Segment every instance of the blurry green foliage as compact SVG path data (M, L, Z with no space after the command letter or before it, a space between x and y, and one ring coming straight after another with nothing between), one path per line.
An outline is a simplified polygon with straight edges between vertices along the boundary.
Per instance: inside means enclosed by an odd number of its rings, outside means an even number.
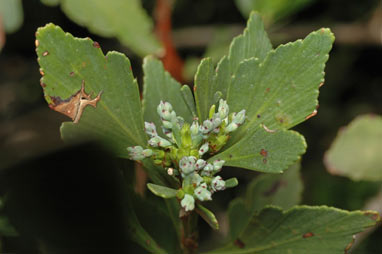
M123 44L130 48L141 57L149 54L162 54L161 46L153 32L153 22L141 5L141 0L113 0L112 2L101 0L43 0L42 2L51 6L60 3L63 10L68 17L78 24L87 28L92 32L107 37L115 37Z
M234 0L237 6L243 15L243 16L248 17L251 11L258 11L263 16L265 24L275 23L284 19L287 18L314 1L315 0Z
M0 17L2 21L4 28L7 33L12 33L16 31L20 28L23 23L23 13L22 4L21 0L1 0L0 3Z
M382 181L382 158L381 154L382 148L382 120L381 116L371 115L358 116L358 117L350 123L347 127L340 129L339 133L332 145L325 155L325 164L330 173L338 175L346 176L354 180Z

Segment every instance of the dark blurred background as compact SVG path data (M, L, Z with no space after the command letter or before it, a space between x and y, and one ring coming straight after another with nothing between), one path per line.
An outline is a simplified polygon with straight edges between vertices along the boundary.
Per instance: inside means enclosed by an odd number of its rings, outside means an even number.
M382 114L382 46L382 17L381 2L376 0L359 1L355 0L317 0L311 2L300 10L279 21L267 23L267 29L274 46L306 36L311 31L324 27L330 27L337 37L326 67L326 83L320 90L318 115L294 128L306 137L308 149L302 160L302 173L305 186L303 203L311 205L327 205L350 210L362 209L369 198L375 195L380 187L380 183L354 182L347 178L330 175L322 162L324 153L329 147L340 127L346 125L359 114L368 113ZM77 37L89 37L100 43L104 52L115 50L123 52L131 59L134 73L140 82L142 78L141 64L143 60L115 39L104 38L92 33L68 19L59 7L47 7L38 0L23 0L24 22L19 30L6 36L6 42L0 54L0 168L2 177L8 177L10 169L17 168L14 174L33 179L44 182L39 175L58 168L65 170L58 164L40 169L36 163L28 163L34 158L61 150L65 146L60 139L59 128L61 122L69 119L49 109L43 97L42 89L39 84L40 74L35 52L34 35L37 28L51 21ZM244 28L246 20L233 1L203 0L179 0L174 3L172 14L173 34L174 44L185 63L184 81L191 85L196 62L205 55L207 47L213 57L218 56L227 49L227 43ZM382 230L378 229L364 242L363 253L378 253L381 247L378 241L382 236ZM213 45L208 43L213 39L204 36L215 29L225 28L225 35ZM19 242L12 238L4 238L4 250L14 251ZM37 247L27 239L22 239L23 247L18 247L21 254ZM155 1L146 0L143 4L148 13L152 13ZM88 183L83 177L82 182L85 187ZM52 186L45 187L44 191L49 191ZM110 186L106 182L100 188Z

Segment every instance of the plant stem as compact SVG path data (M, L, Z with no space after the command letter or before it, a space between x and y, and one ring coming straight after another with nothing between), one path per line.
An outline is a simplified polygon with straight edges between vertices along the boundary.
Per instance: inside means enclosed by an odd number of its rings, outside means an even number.
M181 243L183 251L184 254L192 254L196 253L196 250L198 246L198 240L197 223L198 215L194 212L190 212L192 213L187 214L181 218L182 222L182 236Z

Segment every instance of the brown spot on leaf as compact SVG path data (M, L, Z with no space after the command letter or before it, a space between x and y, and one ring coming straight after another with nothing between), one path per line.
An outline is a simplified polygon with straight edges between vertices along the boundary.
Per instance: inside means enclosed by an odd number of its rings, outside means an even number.
M268 153L265 149L261 149L260 154L261 155L264 157L267 157Z
M229 154L229 155L230 160L233 156L232 154Z
M46 87L46 84L42 82L40 82L41 87L44 88Z
M100 48L100 44L98 42L94 41L93 43L93 47L98 48Z
M259 114L258 113L257 118L261 118L261 115Z
M69 75L72 77L73 77L75 73L72 71L72 73L71 71Z
M36 38L35 42L35 46L38 47L39 46L39 42Z
M44 56L44 57L50 54L48 53L50 52L46 51L44 52L43 52L42 56Z
M355 241L355 236L353 235L352 241L346 246L344 250L345 252L345 254L348 254L348 252L351 248L353 245Z
M147 239L146 242L147 245L150 245L151 243L149 239Z
M363 213L365 214L364 215L370 218L375 221L377 221L381 218L379 218L379 214L375 212L371 211L367 211Z
M245 245L240 239L236 239L234 242L234 246L235 244L238 248L242 248L241 249L245 247Z
M322 87L324 84L324 82L321 82L319 85L319 87Z
M270 88L266 88L265 92L268 93L270 92Z
M265 164L267 163L267 159L265 157L263 160L264 165Z
M196 92L197 88L197 86L195 84L193 87L193 91Z
M311 232L308 232L302 235L304 236L301 237L305 238L309 238L314 236L315 235Z
M305 117L305 120L307 120L316 115L317 115L317 110L315 109L312 113Z
M74 123L78 123L86 106L89 105L96 107L97 103L101 98L102 91L98 94L96 98L91 99L91 94L86 94L84 86L86 85L83 80L80 90L76 93L67 99L63 100L59 97L51 97L53 104L50 104L49 107L54 110L68 116L72 119Z
M44 76L45 75L44 71L40 68L39 70L41 75Z

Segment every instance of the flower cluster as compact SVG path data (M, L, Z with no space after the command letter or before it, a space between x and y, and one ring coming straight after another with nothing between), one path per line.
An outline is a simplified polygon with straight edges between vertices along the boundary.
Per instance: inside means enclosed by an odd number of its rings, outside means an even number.
M212 193L225 189L225 181L219 176L215 176L222 168L225 162L224 160L206 161L202 157L208 154L213 154L217 152L226 144L230 133L236 130L245 121L245 110L235 113L229 114L229 107L224 99L220 99L217 113L216 106L212 106L209 113L209 118L200 124L196 118L191 125L185 121L182 117L176 115L171 104L167 102L161 101L157 108L162 124L161 129L166 138L159 136L155 124L151 123L145 122L145 131L150 138L147 149L137 146L127 148L130 159L138 161L150 157L154 163L161 166L167 170L168 174L178 178L182 184L177 193L177 197L185 211L190 211L194 209L196 199L202 201L211 200Z

